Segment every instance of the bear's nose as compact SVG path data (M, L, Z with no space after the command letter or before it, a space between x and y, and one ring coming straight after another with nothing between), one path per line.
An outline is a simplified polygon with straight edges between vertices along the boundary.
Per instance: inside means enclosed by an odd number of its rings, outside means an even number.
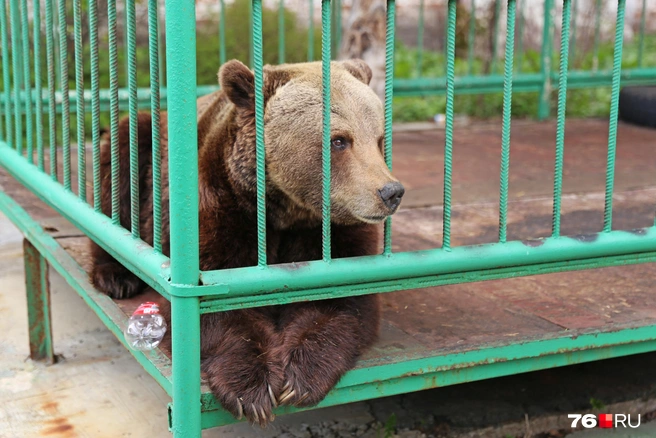
M390 210L394 210L398 207L405 192L405 190L402 184L398 182L393 182L385 184L382 189L379 189L379 194L384 203Z

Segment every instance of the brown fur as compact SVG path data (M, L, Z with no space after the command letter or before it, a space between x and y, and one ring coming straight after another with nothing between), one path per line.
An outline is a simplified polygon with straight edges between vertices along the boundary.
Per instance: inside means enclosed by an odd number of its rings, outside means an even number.
M360 354L376 340L379 322L379 304L376 295L258 308L203 315L201 319L201 366L212 390L220 403L236 417L242 413L252 422L264 425L271 420L275 402L305 407L318 403L355 363ZM267 262L273 264L321 259L321 100L320 63L265 67L265 142L267 149ZM255 141L253 73L240 63L233 60L221 68L219 76L222 90L198 100L200 268L206 270L252 266L257 263ZM395 181L385 165L382 154L383 115L381 102L367 86L372 74L364 62L354 60L332 64L332 136L342 136L351 146L346 151L332 151L332 256L336 258L376 254L380 247L379 221L393 212L382 203L378 191L384 184ZM96 245L92 244L93 269L90 277L97 288L115 298L131 297L143 289L144 283ZM140 230L143 240L152 244L151 149L150 115L139 114ZM119 125L121 225L129 229L129 122L123 119ZM162 114L163 253L169 255L169 243L166 114ZM102 209L105 214L111 213L110 143L106 137L101 151Z

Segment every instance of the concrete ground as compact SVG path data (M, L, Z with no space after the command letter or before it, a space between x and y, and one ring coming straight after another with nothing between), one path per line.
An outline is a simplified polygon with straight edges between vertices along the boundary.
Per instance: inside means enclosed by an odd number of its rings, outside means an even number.
M656 437L656 389L656 353L652 353L512 376L295 414L278 418L266 431L243 423L205 431L204 437L386 437L511 437ZM25 290L23 276L21 235L5 217L0 215L0 392L0 438L47 437L168 437L166 406L171 399L140 366L57 273L51 273L52 312L55 352L60 356L57 364L47 367L29 360ZM498 183L490 183L498 173L498 163L488 158L498 151L498 137L481 144L467 138L492 134L471 132L456 137L464 144L456 145L454 167L454 201L462 207L454 207L454 229L465 244L479 243L473 239L494 240L496 229L488 228L471 238L467 224L472 221L471 205L495 204ZM440 204L442 158L439 154L443 140L440 132L409 133L396 145L395 168L408 188L408 207L424 207ZM552 125L542 124L514 134L511 174L511 197L536 199L550 195L551 149L549 153L531 146L535 140L550 136ZM581 216L581 202L573 189L596 193L603 183L603 170L604 151L601 140L581 134L588 123L590 132L599 131L600 139L606 135L592 122L583 122L568 140L583 149L576 155L566 148L565 193L571 194L564 215ZM624 205L655 193L653 178L656 161L648 146L656 138L652 132L621 127L619 139L643 147L618 147L617 189L631 194ZM590 413L641 414L642 424L639 429L627 431L572 431L568 413ZM642 222L653 221L652 207L632 210L635 214L617 219L628 226L645 226ZM546 221L537 220L538 228L509 228L519 238L539 236L549 225L547 212ZM545 207L539 202L529 207L537 219ZM595 215L585 215L582 221L596 228ZM624 271L643 276L645 271ZM573 225L564 220L564 227Z

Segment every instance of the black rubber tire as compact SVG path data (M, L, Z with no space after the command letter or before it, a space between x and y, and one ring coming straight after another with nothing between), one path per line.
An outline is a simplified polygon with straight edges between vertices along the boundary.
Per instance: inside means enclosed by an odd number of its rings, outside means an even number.
M619 113L620 119L626 122L647 127L656 128L656 86L627 86L620 91L619 102Z

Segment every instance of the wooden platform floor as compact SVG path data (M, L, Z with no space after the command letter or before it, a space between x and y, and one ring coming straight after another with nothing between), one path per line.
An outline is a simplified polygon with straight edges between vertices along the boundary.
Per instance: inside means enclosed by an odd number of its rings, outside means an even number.
M383 294L384 316L381 340L365 355L359 366L426 356L441 352L454 352L593 331L613 331L623 328L656 324L656 268L653 263L438 287ZM496 242L498 230L498 188L500 129L495 123L456 130L454 152L454 194L452 246ZM395 134L394 171L409 190L402 209L394 218L393 246L394 252L440 247L443 211L441 206L443 155L443 131L436 131ZM513 129L510 173L509 240L542 237L550 235L551 221L555 125L550 123L517 123ZM569 121L566 140L562 232L567 235L598 232L602 227L604 198L603 194L607 135L607 123L601 120ZM654 224L656 198L656 132L622 124L619 130L617 156L614 228L627 230ZM0 169L0 186L17 200L57 238L83 266L87 265L85 238ZM118 303L127 314L146 296Z

